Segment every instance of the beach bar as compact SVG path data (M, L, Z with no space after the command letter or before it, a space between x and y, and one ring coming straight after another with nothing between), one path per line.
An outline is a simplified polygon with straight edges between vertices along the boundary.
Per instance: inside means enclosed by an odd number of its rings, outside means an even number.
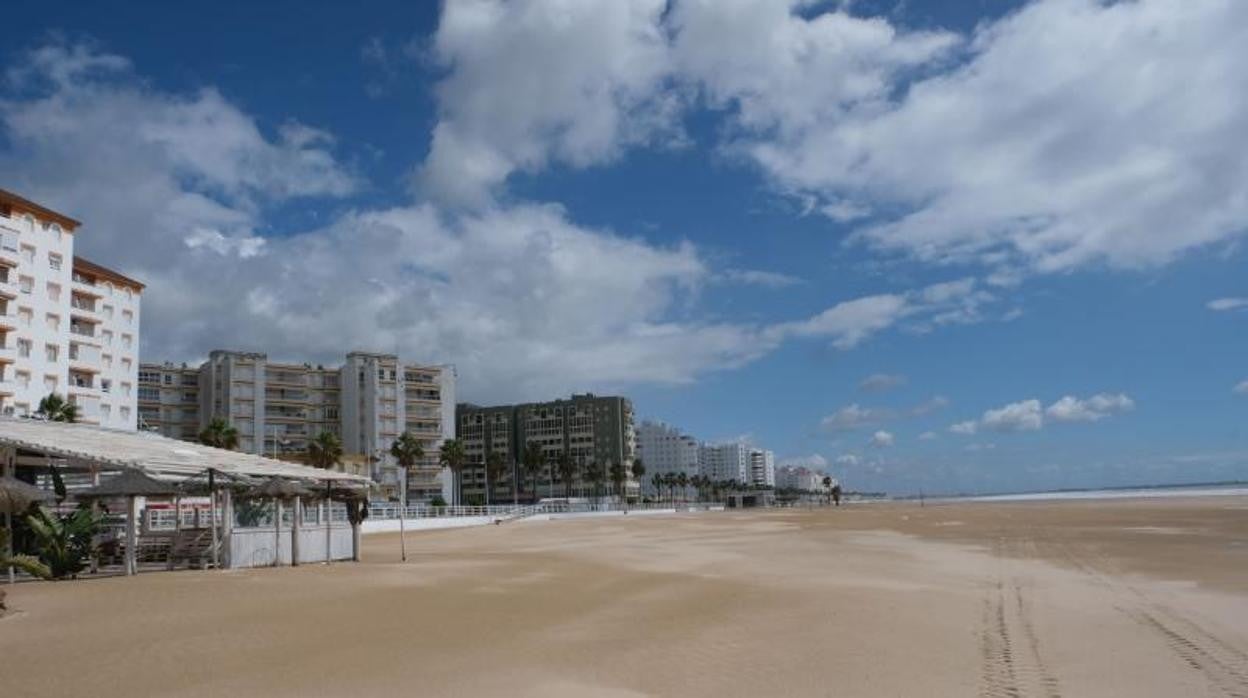
M362 476L179 441L148 432L130 432L88 425L0 417L0 477L14 478L44 490L49 501L58 480L66 496L59 504L45 501L44 505L65 510L87 505L110 521L98 538L92 570L115 565L127 575L143 569L171 569L180 564L227 569L358 559L360 524L371 481ZM13 518L6 513L5 528L13 529Z

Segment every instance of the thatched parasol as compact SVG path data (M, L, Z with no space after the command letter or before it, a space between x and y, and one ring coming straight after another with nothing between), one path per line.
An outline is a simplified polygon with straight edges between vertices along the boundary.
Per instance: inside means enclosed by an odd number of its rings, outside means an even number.
M258 498L289 499L297 497L312 497L316 495L303 485L294 481L278 477L273 477L260 484L249 489L247 494Z
M75 497L82 499L141 496L148 497L171 497L179 494L178 483L157 479L138 469L125 469L120 474L110 478L93 487L74 493Z
M33 503L44 501L52 498L53 494L30 484L9 476L2 476L0 480L0 512L9 515L22 513Z

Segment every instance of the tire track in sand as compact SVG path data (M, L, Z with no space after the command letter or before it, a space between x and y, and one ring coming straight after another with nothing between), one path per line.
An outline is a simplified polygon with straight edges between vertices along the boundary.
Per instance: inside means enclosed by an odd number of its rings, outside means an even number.
M1014 577L1007 588L1003 575L998 574L996 580L985 587L981 636L982 686L980 695L987 698L1061 698L1059 682L1046 664L1037 632L1031 614L1031 607L1025 582ZM1005 544L998 544L993 551L1000 565L1008 564L1003 555Z

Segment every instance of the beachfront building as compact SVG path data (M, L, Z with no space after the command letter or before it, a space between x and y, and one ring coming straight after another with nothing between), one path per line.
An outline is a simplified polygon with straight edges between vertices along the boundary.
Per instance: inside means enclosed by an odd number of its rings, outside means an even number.
M582 475L590 464L597 464L606 467L619 463L631 469L637 447L632 402L626 398L615 396L597 396L588 393L573 395L566 400L487 407L464 403L457 407L457 429L468 458L463 480L464 501L484 500L486 486L485 461L488 453L496 451L503 455L506 465L505 474L490 485L491 501L504 501L512 496L516 467L529 444L535 444L542 450L544 465L537 479L538 497L563 496L566 490L554 466L566 452ZM573 496L583 496L589 492L589 486L581 476L571 484ZM625 491L632 497L638 490L630 471ZM533 493L525 492L526 499Z
M74 238L80 222L4 190L0 190L0 413L19 416L34 413L43 398L55 392L77 406L79 421L108 427L134 430L138 421L137 374L142 283L74 254Z
M750 450L749 484L762 487L775 487L776 483L775 473L774 452L767 450L754 448Z
M820 492L824 489L822 483L824 474L812 470L803 466L783 466L776 470L776 488L784 490L793 490L803 492Z
M652 481L653 475L684 474L689 478L699 474L699 445L695 438L682 432L676 428L660 422L642 421L636 429L637 447L637 455L644 463L647 472L640 484L643 494L653 497L657 492Z
M239 431L239 451L294 460L307 452L310 441L323 431L339 436L347 459L361 462L374 480L382 485L382 496L398 498L401 478L389 448L404 430L421 439L426 457L412 470L407 493L410 502L425 501L444 492L437 452L444 440L454 436L455 373L452 366L430 366L403 362L395 355L360 352L348 353L342 366L270 361L265 353L216 350L197 368L145 362L141 367L139 407L145 427L170 437L193 441L214 417L224 419Z
M751 483L751 446L740 442L729 442L720 444L703 443L699 449L699 472L704 476L718 482L730 481L741 484Z

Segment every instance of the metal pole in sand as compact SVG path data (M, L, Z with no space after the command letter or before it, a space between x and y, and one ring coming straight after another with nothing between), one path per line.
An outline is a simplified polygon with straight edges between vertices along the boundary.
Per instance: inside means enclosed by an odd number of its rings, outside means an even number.
M400 502L401 502L399 517L401 552L401 561L406 562L407 560L405 537L405 518L407 511L407 467L401 467L402 477L402 489Z

